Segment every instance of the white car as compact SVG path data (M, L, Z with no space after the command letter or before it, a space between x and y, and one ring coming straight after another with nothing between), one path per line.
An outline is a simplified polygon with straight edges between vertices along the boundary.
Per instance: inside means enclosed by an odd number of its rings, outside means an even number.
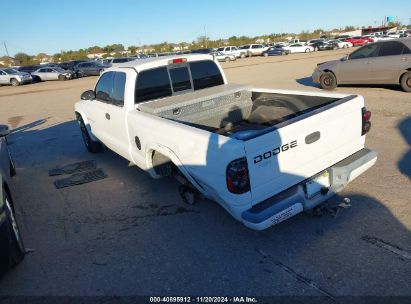
M352 43L343 41L337 39L335 40L331 40L327 42L336 43L338 46L338 48L349 48L353 47L353 44Z
M261 44L248 44L250 45L245 45L240 47L240 50L246 52L246 53L248 57L257 56L262 56L264 51L268 50L269 47L265 46Z
M221 47L216 50L224 54L237 56L235 57L237 58L244 58L247 56L247 52L243 50L241 50L236 46L224 46L226 47Z
M226 54L217 51L217 52L210 53L216 60L221 61L222 61L226 62L235 61L237 57L234 55Z
M327 200L376 163L377 153L365 147L365 135L371 127L371 114L364 106L364 99L358 95L264 89L241 84L229 84L219 63L209 55L190 54L160 57L128 62L103 72L93 89L83 93L80 100L75 105L75 113L87 150L95 153L101 151L103 144L155 178L176 177L181 183L180 194L186 203L193 203L196 195L203 196L217 202L238 221L253 229L262 230L279 223L305 210L309 210Z
M56 80L63 80L72 79L75 72L71 71L65 70L59 67L45 67L39 69L32 73L30 74L34 77L33 78L41 81Z
M400 38L400 34L396 32L391 32L387 33L387 35L395 39L396 38Z
M292 44L284 47L282 48L290 51L290 53L307 53L312 52L314 51L314 47L306 45L300 44L302 43L298 43L296 44Z

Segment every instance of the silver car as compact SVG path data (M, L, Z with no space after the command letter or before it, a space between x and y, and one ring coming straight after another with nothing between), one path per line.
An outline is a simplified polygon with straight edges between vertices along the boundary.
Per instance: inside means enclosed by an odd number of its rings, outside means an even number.
M14 176L16 172L14 166L11 156L7 147L7 136L9 132L7 125L0 125L0 275L19 262L24 258L25 249L16 219L14 211L15 209L11 194L11 176Z
M0 85L8 85L17 86L21 84L30 83L32 82L32 78L30 74L25 72L21 72L11 68L0 68Z
M42 67L35 71L30 74L37 80L43 81L54 80L65 80L73 78L74 74L74 72L73 71L65 70L59 67Z
M411 38L403 38L381 41L365 45L349 55L338 60L330 61L318 64L312 75L313 82L320 83L322 88L328 90L336 88L339 84L399 84L405 92L411 92Z

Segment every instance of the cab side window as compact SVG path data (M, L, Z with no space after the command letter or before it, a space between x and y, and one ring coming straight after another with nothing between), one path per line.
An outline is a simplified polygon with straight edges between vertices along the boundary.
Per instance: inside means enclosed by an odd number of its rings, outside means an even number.
M124 106L124 94L125 90L126 74L122 72L107 72L102 75L99 80L95 88L96 98L99 101L117 106Z

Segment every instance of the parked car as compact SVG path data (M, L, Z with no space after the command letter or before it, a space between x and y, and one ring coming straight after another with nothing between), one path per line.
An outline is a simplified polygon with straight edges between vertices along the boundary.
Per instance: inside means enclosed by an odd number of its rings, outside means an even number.
M345 41L341 41L341 40L336 39L334 40L329 40L328 42L336 43L338 46L338 48L348 48L353 47L353 44L349 42Z
M89 61L87 62L82 62L78 64L74 67L74 71L80 76L78 77L87 76L99 76L102 71L112 66L109 64L105 64L99 63L95 61Z
M89 60L73 60L71 61L70 61L59 63L59 65L62 69L66 70L70 70L74 71L74 67L78 64L84 62L89 62Z
M353 46L362 46L371 42L369 40L368 38L364 38L360 36L355 36L357 37L352 37L345 40L345 42L348 42L352 43Z
M29 73L23 72L21 72L15 69L9 68L0 68L0 85L8 85L17 86L21 84L30 83L32 82L32 77Z
M347 56L340 59L319 64L312 75L313 81L319 83L323 89L333 89L341 84L400 84L403 90L407 92L411 92L411 38L402 38L393 40L381 41L364 46Z
M111 66L115 66L122 63L135 60L135 58L133 57L120 57L118 58L114 58L110 59L106 62L102 62L102 64L106 64Z
M211 55L217 60L226 62L235 61L237 57L234 55L225 54L217 51L210 54Z
M215 51L213 48L206 48L202 49L199 49L191 50L191 53L200 54L209 54Z
M300 43L296 43L298 44L292 44L284 47L284 49L289 50L291 54L292 53L307 53L315 51L313 47L308 45L304 45Z
M267 50L268 48L261 44L248 44L250 45L245 45L240 47L240 50L246 53L248 57L256 56L260 56L264 53L263 52Z
M338 44L336 43L330 42L321 41L314 43L310 46L314 48L314 51L325 50L334 50L338 49Z
M33 78L40 81L59 80L61 81L71 79L75 77L75 75L74 71L71 71L65 70L59 67L42 67L31 74Z
M263 56L267 57L269 56L286 55L290 54L290 50L285 49L282 45L279 45L271 47L269 49L263 52Z
M387 35L393 38L400 38L400 34L396 32L388 32Z
M238 58L245 58L247 54L247 52L238 48L237 46L224 46L226 47L221 47L216 50L225 54L231 55L235 55Z
M24 257L25 249L15 214L15 207L11 191L11 177L15 175L16 172L12 158L7 146L7 136L9 132L8 126L4 125L0 125L0 275L5 273L9 269L19 263Z
M30 73L30 74L40 68L42 67L39 65L31 65L29 66L21 66L17 69L18 71L23 72Z
M263 230L305 210L309 210L328 199L369 168L376 162L377 153L364 147L366 134L370 129L370 112L365 109L362 96L350 94L321 94L281 90L255 88L250 85L228 84L221 65L209 55L186 55L154 58L150 60L128 62L122 67L115 67L103 72L93 89L83 93L80 100L75 103L75 113L86 149L94 153L101 151L103 145L117 153L155 178L176 176L182 184L179 190L183 200L191 205L198 194L217 202L237 220L252 229Z

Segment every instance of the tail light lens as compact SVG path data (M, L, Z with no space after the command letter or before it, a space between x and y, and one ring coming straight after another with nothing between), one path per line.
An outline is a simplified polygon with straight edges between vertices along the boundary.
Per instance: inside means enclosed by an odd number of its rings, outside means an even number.
M237 194L241 194L250 191L250 187L248 167L246 158L241 158L231 162L227 167L226 172L226 181L228 190L232 193Z
M371 127L371 121L370 123L371 116L371 112L369 111L364 107L362 109L362 131L361 135L364 135L370 131Z

